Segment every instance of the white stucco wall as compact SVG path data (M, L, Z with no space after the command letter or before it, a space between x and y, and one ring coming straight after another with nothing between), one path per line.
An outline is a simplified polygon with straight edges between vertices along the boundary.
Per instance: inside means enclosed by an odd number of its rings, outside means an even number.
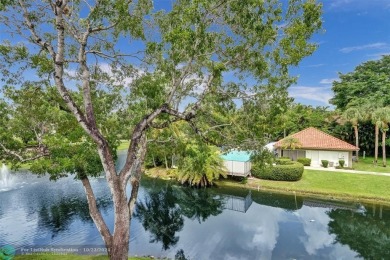
M306 158L310 158L311 160L311 166L321 166L321 160L328 160L329 162L333 162L334 167L339 165L338 161L342 158L345 162L345 167L350 167L350 163L351 159L349 156L350 156L350 152L344 151L332 151L312 150L306 150Z

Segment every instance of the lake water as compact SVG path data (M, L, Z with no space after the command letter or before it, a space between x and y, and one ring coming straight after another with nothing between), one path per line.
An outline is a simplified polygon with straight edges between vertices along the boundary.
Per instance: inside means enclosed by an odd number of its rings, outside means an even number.
M158 257L167 257L184 256L188 259L361 259L390 259L390 208L379 205L363 205L351 203L330 201L237 189L219 188L197 190L178 186L172 183L144 178L140 191L138 208L131 225L130 255L152 255ZM70 178L62 179L56 182L50 182L47 177L38 178L32 175L18 173L17 177L13 176L13 188L0 190L0 248L5 245L10 245L16 248L18 253L31 250L45 250L49 248L75 248L82 254L103 253L103 242L89 215L87 204L81 183ZM113 227L112 205L105 179L91 179L100 208L109 227Z

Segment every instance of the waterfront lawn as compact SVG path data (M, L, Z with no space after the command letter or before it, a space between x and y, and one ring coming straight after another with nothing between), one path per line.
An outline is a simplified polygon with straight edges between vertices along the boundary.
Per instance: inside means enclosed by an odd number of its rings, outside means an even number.
M117 151L125 150L128 149L130 142L131 141L125 140L121 140L121 142L117 149Z
M359 157L359 162L354 162L353 164L353 168L356 170L364 171L379 172L386 173L390 173L390 158L387 158L387 167L383 167L382 164L382 158L380 157L378 157L378 163L376 167L373 163L374 159L374 157L367 157L363 159L363 157Z
M305 170L301 180L296 182L273 181L256 179L249 180L247 185L251 186L251 188L266 190L293 191L304 194L308 194L324 196L331 198L341 198L353 200L365 200L385 202L388 203L390 200L390 177L388 176L368 175L314 170Z

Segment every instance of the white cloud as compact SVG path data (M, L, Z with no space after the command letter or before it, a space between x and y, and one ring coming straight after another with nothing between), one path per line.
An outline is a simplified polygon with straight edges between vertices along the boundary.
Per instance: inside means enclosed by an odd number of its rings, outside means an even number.
M320 87L300 86L294 86L289 89L289 93L291 97L315 101L322 103L326 105L330 105L329 101L333 96L330 87Z
M366 55L369 57L374 60L378 60L382 58L382 56L389 55L390 55L390 52L379 52L381 53L377 53Z
M326 78L324 79L323 79L318 83L323 84L331 84L335 81L339 81L339 79L337 78Z
M346 47L339 50L341 52L345 53L349 53L355 51L367 50L372 49L383 49L388 47L388 45L387 43L379 42L377 43L368 44L364 45L356 46Z
M330 220L329 216L325 213L328 209L321 208L303 207L300 211L298 217L302 224L306 236L301 236L300 239L309 255L316 255L317 251L324 248L328 247L332 245L335 239L335 235L330 235L328 231L328 224Z
M314 64L305 66L311 68L321 67L325 65L326 64L321 63L319 64Z
M115 77L116 79L114 82L114 84L119 84L128 85L141 76L145 74L145 71L135 68L131 76L125 77L118 77L118 75L114 75L114 74L110 65L106 63L101 63L100 62L99 67L104 73L106 73L111 77Z
M131 76L123 77L118 75L114 75L114 73L111 67L108 63L100 63L97 65L102 72L107 74L109 76L116 79L113 83L116 84L122 84L127 85L131 84L134 80L141 76L145 74L145 71L135 68ZM77 69L73 68L71 69L65 69L64 72L66 78L73 83L74 86L79 79L80 77L79 71Z
M74 69L65 69L64 71L66 76L71 77L69 78L74 78L78 75L78 71Z
M389 1L387 0L330 0L326 1L323 1L324 5L328 5L328 7L332 10L346 10L351 11L352 9L365 11L369 9L373 10L377 8L382 8L386 9L389 5Z
M352 0L333 0L331 4L330 5L331 8L336 8L341 6L346 5L352 2Z

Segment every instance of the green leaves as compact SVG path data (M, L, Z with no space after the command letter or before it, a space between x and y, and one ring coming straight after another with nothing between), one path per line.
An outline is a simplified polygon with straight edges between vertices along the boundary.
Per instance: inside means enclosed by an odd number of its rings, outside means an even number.
M71 98L81 114L85 113L86 107L85 101L91 97L96 123L92 132L97 128L107 141L113 154L120 138L129 139L141 133L132 133L136 124L165 104L179 114L195 113L198 118L191 118L192 132L200 133L210 142L232 146L242 142L244 147L254 141L256 149L264 144L269 132L278 126L273 120L283 112L291 101L287 94L287 88L294 81L288 74L288 68L313 52L316 46L309 43L310 37L321 29L321 5L313 1L292 1L280 3L276 0L230 0L219 2L204 0L178 0L160 10L154 7L151 0L121 1L104 0L95 2L73 1L64 6L62 18L47 5L37 7L35 2L29 2L23 7L13 0L5 3L14 7L1 13L0 20L15 32L31 32L28 48L4 42L0 45L0 67L2 76L8 85L22 87L20 91L10 88L8 110L3 121L7 121L3 141L10 147L31 159L38 151L27 153L27 146L44 148L52 157L43 156L32 169L43 172L45 168L56 176L61 170L89 174L101 169L93 165L97 162L94 143L81 127L68 107ZM187 158L189 164L209 164L211 168L197 170L211 180L215 177L214 162L208 162L205 156L213 154L210 149L200 146L187 151L192 157ZM151 144L153 155L166 157L170 148L182 149L181 144L189 142L188 131L185 127L185 139L178 142L173 130L149 133L156 140L176 139L173 145L156 152L162 146ZM155 125L172 126L179 119L172 115L160 114L142 132ZM235 102L240 98L244 106L238 114ZM91 158L92 166L87 166L87 158L82 153L82 149ZM60 81L53 81L53 75L60 77ZM31 73L40 78L34 82ZM57 83L56 88L49 87L53 82ZM64 47L59 39L64 36ZM62 94L61 98L57 93L58 89Z
M179 180L183 183L189 183L190 186L205 187L213 184L213 180L218 179L220 175L226 177L226 172L223 165L223 161L221 157L220 158L220 153L217 147L210 146L199 144L187 144L187 145L181 157L178 169L179 176Z
M334 81L332 89L334 93L334 97L329 101L340 110L343 111L350 107L360 107L365 106L382 107L390 105L390 97L389 93L390 85L390 80L389 76L390 72L390 55L382 57L380 60L366 62L356 67L354 71L346 74L339 74L340 81Z

